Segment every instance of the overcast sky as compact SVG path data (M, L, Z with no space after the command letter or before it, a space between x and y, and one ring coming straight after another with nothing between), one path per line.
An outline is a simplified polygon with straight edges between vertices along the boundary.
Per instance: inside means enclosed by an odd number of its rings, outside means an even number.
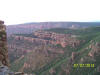
M4 20L6 25L12 24L16 24L28 22L36 22L53 21L100 21L100 0L0 0L0 20Z

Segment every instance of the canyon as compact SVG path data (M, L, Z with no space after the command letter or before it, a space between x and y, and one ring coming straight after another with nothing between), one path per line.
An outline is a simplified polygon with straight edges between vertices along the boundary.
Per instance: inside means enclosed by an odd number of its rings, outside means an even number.
M96 70L100 67L99 62L100 51L99 44L100 44L99 39L100 36L99 35L100 27L97 26L97 27L79 28L80 29L73 28L64 29L66 28L56 28L37 30L30 33L19 34L19 33L8 36L8 51L11 64L11 69L14 71L20 71L26 73L31 73L35 75L57 75L55 74L62 75L74 75L75 73L78 75L94 74L98 74L99 72ZM95 63L95 68L78 68L77 67L78 71L73 67L74 64L84 64ZM91 72L92 71L94 72Z
M90 23L70 22L52 22L34 23L28 23L12 26L5 26L3 21L0 21L0 66L0 74L4 73L5 72L11 75L76 75L99 75L100 73L100 26L99 28L100 23ZM74 67L75 64L94 64L94 67ZM6 35L6 31L7 33L7 38ZM31 30L30 28L31 26Z

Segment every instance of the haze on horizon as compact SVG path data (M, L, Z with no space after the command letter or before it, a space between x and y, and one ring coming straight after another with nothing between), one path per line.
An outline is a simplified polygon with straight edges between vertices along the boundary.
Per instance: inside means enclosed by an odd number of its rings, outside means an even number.
M31 22L41 22L54 21L58 22L56 21L74 21L85 22L100 21L100 9L99 11L100 3L99 5L100 1L100 0L0 0L0 20L4 20L6 25L18 24L22 23Z

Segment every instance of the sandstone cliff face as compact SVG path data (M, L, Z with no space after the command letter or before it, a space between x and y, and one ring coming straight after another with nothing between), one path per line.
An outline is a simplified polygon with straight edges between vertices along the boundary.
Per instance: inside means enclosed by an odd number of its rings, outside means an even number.
M44 45L42 44L46 45L50 44L55 45L60 45L64 48L67 46L72 46L74 48L80 44L80 43L81 42L74 37L70 37L73 35L67 34L60 34L52 32L41 31L37 31L32 34L33 35L36 37L30 37L15 35L10 36L12 37L16 40L24 40L29 42L34 43L41 45L41 44Z
M31 70L29 71L33 70L33 71L37 69L41 68L46 64L53 61L54 59L59 60L62 55L64 55L68 56L72 53L71 52L68 48L67 50L67 45L69 48L69 46L73 48L76 48L79 44L80 46L80 42L82 42L75 37L71 37L73 36L69 34L61 34L52 32L44 31L37 31L29 35L25 34L27 35L14 35L10 36L9 40L8 38L9 45L8 43L9 54L12 61L14 61L15 64L20 64L18 63L22 60L25 61L23 60L27 57L26 61L24 62L23 63L22 67L18 69L20 70L18 71L22 71L24 72L28 70ZM77 57L73 55L73 60L74 58L75 57ZM24 57L22 59L22 56L26 56ZM52 73L52 69L50 72ZM18 62L15 61L17 60Z
M3 21L0 21L0 61L3 65L8 66L8 57L7 44L7 40L6 42L7 38L6 40L6 34L5 30L6 28Z

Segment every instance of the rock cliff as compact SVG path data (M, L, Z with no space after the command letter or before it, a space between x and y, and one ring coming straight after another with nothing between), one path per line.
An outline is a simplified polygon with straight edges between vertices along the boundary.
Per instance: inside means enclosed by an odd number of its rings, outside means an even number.
M73 24L72 28L68 29L61 29L57 28L52 30L38 30L29 34L23 33L25 34L14 34L9 37L8 38L8 47L10 59L10 62L12 62L12 66L11 69L16 72L16 71L20 71L26 73L33 73L36 75L76 75L83 75L84 72L84 75L97 75L99 69L100 67L100 27L93 27L85 29L72 29L75 27ZM87 64L94 64L94 67L90 66L89 68ZM80 64L85 64L86 66L81 67L83 66ZM80 65L76 67L76 64L78 64ZM97 68L98 70L96 70Z
M22 40L27 41L32 43L36 43L40 45L41 43L42 45L45 44L43 45L48 44L46 45L50 44L55 45L60 45L64 48L67 46L72 46L74 48L79 45L81 41L76 39L75 37L71 37L74 35L68 34L60 34L52 32L41 31L37 31L32 34L29 34L33 36L29 36L15 35L10 36L15 39L13 40Z
M20 72L15 72L15 73L11 71L10 71L9 67L9 63L8 54L7 43L6 30L6 26L4 25L4 21L1 21L0 19L0 75L24 75L24 73Z
M7 44L6 32L5 31L6 28L3 21L0 21L0 61L3 65L8 66L9 65L8 62L8 57Z

